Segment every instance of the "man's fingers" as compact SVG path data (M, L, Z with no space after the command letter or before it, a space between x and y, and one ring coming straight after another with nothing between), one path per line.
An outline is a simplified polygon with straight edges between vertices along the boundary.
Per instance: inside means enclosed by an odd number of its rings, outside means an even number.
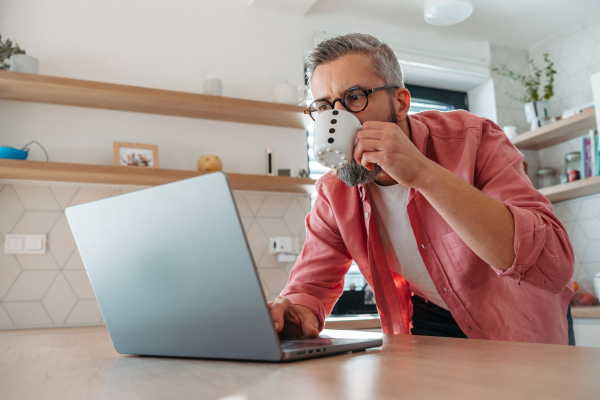
M302 331L305 337L318 337L319 335L318 325L318 321L315 320L317 319L308 318L304 318L302 325Z
M310 310L302 306L294 305L286 298L279 296L273 301L268 303L276 331L283 336L298 337L318 337L318 320Z
M284 325L285 314L286 312L292 304L289 300L283 297L279 296L273 301L268 303L276 331L279 332L283 329Z

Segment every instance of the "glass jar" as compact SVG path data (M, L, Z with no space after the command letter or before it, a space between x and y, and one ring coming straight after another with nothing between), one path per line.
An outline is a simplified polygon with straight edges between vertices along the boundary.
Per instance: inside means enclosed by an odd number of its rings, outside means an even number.
M571 182L580 179L581 157L581 153L576 151L565 154L566 169L568 176L568 181Z
M538 184L538 188L540 189L552 186L556 184L556 172L554 168L542 168L537 170Z

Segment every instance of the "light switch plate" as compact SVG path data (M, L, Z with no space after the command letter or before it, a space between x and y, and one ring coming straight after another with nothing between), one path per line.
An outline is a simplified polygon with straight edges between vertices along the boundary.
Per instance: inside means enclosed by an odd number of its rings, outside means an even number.
M46 234L7 234L4 238L5 242L4 251L5 254L46 254Z

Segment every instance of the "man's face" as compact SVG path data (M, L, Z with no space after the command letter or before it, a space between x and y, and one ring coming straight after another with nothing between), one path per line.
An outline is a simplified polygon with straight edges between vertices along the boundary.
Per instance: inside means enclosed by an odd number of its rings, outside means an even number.
M311 83L312 92L314 99L326 99L331 102L337 98L342 98L345 91L353 87L360 87L367 90L389 84L375 74L369 57L362 54L349 54L331 62L318 66L314 71ZM361 112L354 114L362 124L367 121L373 121L396 122L396 116L394 104L387 91L379 91L369 95L367 108ZM336 170L338 178L350 186L372 182L382 171L380 167L376 165L374 170L370 171L358 164L353 158L348 165ZM338 101L335 109L345 109Z

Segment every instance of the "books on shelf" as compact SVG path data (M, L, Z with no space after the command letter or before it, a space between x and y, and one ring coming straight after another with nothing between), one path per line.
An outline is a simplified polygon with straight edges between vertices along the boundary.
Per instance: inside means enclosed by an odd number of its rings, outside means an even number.
M589 177L595 177L600 176L600 163L599 140L598 130L590 130L587 136L581 137L581 179Z

